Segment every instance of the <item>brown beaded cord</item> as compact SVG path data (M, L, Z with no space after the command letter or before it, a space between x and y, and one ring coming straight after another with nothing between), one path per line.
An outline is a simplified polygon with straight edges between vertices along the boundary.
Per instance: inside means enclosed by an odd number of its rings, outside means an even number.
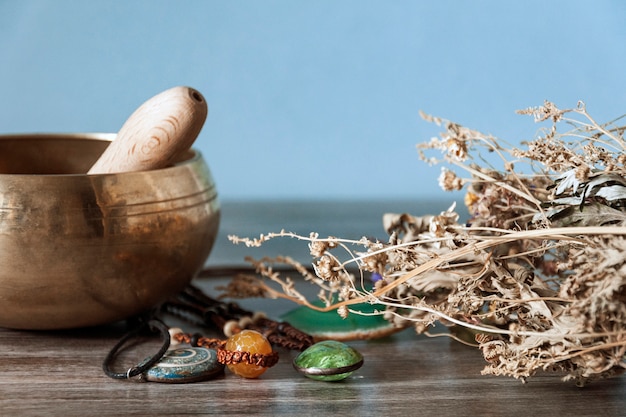
M162 305L161 311L184 319L195 324L212 327L222 332L226 337L245 329L254 330L264 335L272 345L281 347L291 350L303 351L315 342L312 336L297 329L285 322L278 322L270 319L261 314L253 313L242 308L235 303L227 303L219 301L209 296L193 285L188 285L183 291Z
M278 362L279 356L277 352L273 352L270 354L262 354L239 351L231 351L224 349L218 349L217 354L218 361L226 365L231 365L241 363L245 363L268 368L273 366Z
M255 330L265 335L272 344L291 350L295 350L302 351L314 344L312 336L301 331L295 328L286 322L278 322L265 318L261 318L246 328L248 329Z
M163 357L170 346L185 343L195 347L213 348L217 354L217 361L224 365L236 367L240 364L268 368L274 366L279 360L278 351L264 354L241 351L232 351L225 348L228 341L216 338L207 338L198 333L188 334L177 328L170 328L161 321L153 318L163 313L172 314L198 325L211 327L222 332L227 338L246 330L254 330L266 338L270 345L293 350L303 351L314 343L313 337L295 328L288 323L274 321L259 313L252 313L240 307L235 303L227 303L213 299L196 287L189 285L186 289L141 320L141 325L124 336L107 355L103 363L103 370L109 377L117 379L130 379L138 375L140 380L144 380L144 374ZM117 355L126 343L148 327L151 332L160 332L163 344L157 353L139 364L130 368L125 372L114 372L111 367ZM245 376L232 369L238 376L251 377L256 376Z
M198 333L188 334L177 328L169 328L162 322L154 319L147 322L143 322L140 326L129 332L112 348L103 361L102 368L106 375L114 379L130 379L138 376L140 381L145 381L144 374L164 356L168 349L182 343L186 343L193 347L201 347L215 349L217 353L217 361L225 365L247 364L267 368L276 365L279 359L278 353L274 352L267 354L252 353L243 351L232 351L225 349L227 341L216 338L207 338ZM137 365L130 367L124 372L115 372L112 367L116 357L125 344L146 330L160 333L163 343L158 352Z
M267 367L272 367L278 362L279 356L277 352L273 352L269 354L262 354L239 351L229 351L224 348L226 341L220 339L204 337L197 333L193 334L184 333L178 329L170 329L171 339L176 344L186 343L192 346L210 348L217 350L217 358L219 362L225 365L231 365L241 363L245 363L258 366Z

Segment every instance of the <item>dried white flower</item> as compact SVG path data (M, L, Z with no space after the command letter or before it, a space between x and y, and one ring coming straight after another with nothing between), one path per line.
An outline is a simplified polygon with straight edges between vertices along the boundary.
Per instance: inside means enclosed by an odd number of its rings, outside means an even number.
M442 166L440 175L438 178L438 183L440 187L445 191L450 191L461 190L463 187L463 182L461 178L457 177L454 172Z

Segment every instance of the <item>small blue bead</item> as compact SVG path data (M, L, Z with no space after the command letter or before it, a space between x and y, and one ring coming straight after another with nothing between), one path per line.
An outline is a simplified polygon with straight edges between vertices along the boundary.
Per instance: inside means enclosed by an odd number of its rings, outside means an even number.
M373 272L371 275L371 280L374 284L375 283L383 279L382 275L376 272Z

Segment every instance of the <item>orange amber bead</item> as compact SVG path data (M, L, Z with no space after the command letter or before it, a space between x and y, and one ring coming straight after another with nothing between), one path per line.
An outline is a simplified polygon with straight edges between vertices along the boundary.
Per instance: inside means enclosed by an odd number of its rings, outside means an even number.
M225 349L231 351L235 351L264 354L268 354L272 353L272 349L271 345L265 337L258 332L251 330L244 330L229 337L225 345ZM265 372L267 368L242 362L237 364L231 364L227 365L228 369L237 375L246 378L256 378Z

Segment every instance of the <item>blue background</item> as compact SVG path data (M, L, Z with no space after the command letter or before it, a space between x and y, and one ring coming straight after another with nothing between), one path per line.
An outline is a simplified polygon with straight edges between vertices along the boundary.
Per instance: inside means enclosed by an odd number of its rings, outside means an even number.
M176 85L190 85L203 92L209 103L209 118L196 144L210 164L223 199L295 198L306 199L356 198L430 198L444 195L437 185L438 168L430 168L418 160L415 145L439 133L437 128L419 119L419 109L516 142L534 137L538 127L529 116L516 115L514 110L542 104L546 98L563 107L572 107L581 98L598 120L605 121L626 112L626 2L618 1L302 1L33 1L1 0L0 9L0 133L33 132L116 132L136 107L156 93Z

